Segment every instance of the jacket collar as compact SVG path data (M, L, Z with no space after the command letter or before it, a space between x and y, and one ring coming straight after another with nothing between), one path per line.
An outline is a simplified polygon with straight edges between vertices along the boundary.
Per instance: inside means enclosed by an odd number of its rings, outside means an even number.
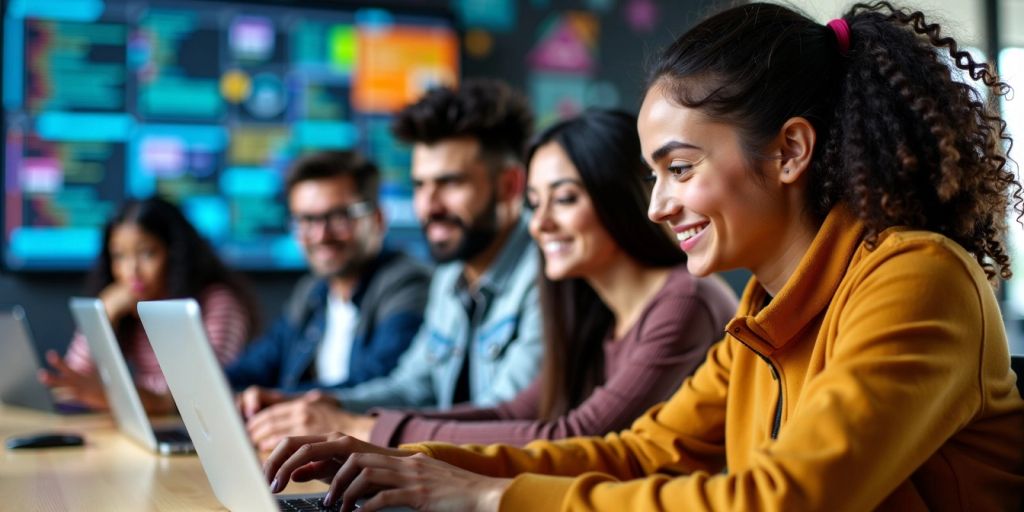
M795 271L777 295L765 307L761 307L768 298L767 293L756 277L752 278L746 287L737 317L728 324L727 329L729 333L763 355L768 356L785 346L829 305L846 273L852 259L863 239L863 224L843 205L838 205L830 211Z

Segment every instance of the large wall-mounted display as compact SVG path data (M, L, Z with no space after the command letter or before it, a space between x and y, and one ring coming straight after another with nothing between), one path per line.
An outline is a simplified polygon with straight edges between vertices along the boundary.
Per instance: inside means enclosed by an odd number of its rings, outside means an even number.
M322 2L255 3L197 0L12 0L4 13L3 82L4 147L3 164L3 263L13 270L67 270L89 268L99 249L101 226L123 198L159 194L176 202L230 264L242 269L291 269L303 267L303 260L289 232L282 187L285 168L296 156L311 150L356 148L368 153L382 168L384 202L394 233L417 231L409 203L408 151L390 137L390 116L433 84L455 84L459 75L459 38L451 18L442 11L405 11L338 7Z

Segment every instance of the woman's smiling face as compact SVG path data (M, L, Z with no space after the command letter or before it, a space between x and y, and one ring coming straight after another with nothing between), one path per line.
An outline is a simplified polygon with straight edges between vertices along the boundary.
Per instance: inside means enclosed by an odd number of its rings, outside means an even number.
M529 226L531 234L544 254L545 274L551 281L576 277L589 278L606 271L623 252L597 217L594 204L569 156L557 143L549 142L537 149L529 164L527 201L533 212Z
M698 110L681 106L671 100L662 85L656 83L647 93L638 117L638 127L643 155L656 181L648 214L652 221L666 223L676 235L682 248L688 255L688 268L693 275L704 276L713 272L741 268L756 270L781 252L783 241L779 234L787 229L786 207L779 191L752 169L743 151L738 130L733 126L712 120Z

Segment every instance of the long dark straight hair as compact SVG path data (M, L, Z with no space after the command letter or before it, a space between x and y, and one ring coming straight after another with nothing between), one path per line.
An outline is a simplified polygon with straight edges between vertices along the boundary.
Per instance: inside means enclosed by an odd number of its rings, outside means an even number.
M249 286L240 276L227 268L210 245L196 230L177 207L164 199L155 196L140 200L128 199L104 226L101 249L96 262L87 280L86 291L95 297L114 280L110 250L110 239L114 228L124 225L136 225L148 234L157 238L165 244L168 256L165 279L168 299L195 297L211 284L223 284L233 291L248 314L248 333L255 336L260 327L260 308ZM115 326L121 332L124 326Z
M647 211L651 189L645 178L648 172L642 162L635 116L619 111L590 110L577 117L551 126L533 139L526 153L527 164L539 148L549 143L558 144L568 155L596 209L597 218L619 247L632 259L644 266L661 268L679 265L685 262L685 255L662 227L648 220ZM603 341L614 324L614 315L582 277L553 281L540 272L538 278L544 321L545 354L542 370L542 392L538 418L550 421L563 415L586 399L604 380Z

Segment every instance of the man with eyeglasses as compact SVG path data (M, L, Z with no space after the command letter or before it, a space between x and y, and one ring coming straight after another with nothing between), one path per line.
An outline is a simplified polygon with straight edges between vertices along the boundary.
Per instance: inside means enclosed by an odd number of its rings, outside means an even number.
M390 373L421 325L429 288L430 270L403 253L383 248L385 221L378 205L379 173L375 165L355 152L335 151L312 154L297 161L288 172L285 185L292 229L312 272L296 285L280 317L264 336L250 344L239 359L225 370L230 383L237 389L248 388L240 397L240 402L248 402L249 411L306 390L355 385Z
M521 214L526 177L521 155L533 121L525 98L504 84L492 81L466 82L460 89L438 88L397 114L393 132L412 146L413 204L434 259L440 263L433 276L424 325L397 367L389 374L355 386L335 389L324 395L277 404L257 414L247 424L250 436L260 449L271 449L282 437L338 431L367 439L371 431L381 444L396 426L372 416L358 415L374 407L429 407L445 410L460 402L486 408L511 399L536 377L543 350L537 283L538 256Z

